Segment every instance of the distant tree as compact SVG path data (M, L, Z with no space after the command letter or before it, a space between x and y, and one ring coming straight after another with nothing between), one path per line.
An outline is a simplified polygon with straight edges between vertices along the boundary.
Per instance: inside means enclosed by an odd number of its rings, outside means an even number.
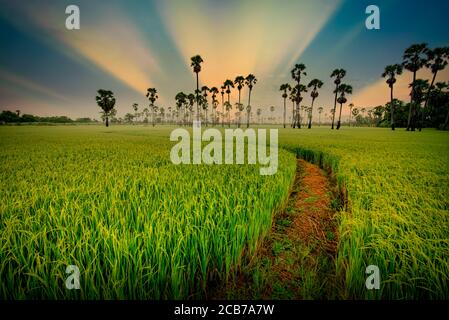
M105 124L107 128L109 125L109 118L114 109L116 101L113 92L108 90L101 89L97 91L98 95L96 96L96 100L97 104L102 110L103 114L105 118Z
M221 86L221 92L220 90L222 101L222 127L224 127L224 118L225 114L224 105L224 97L226 86L222 85L224 86Z
M335 111L336 113L337 98L339 90L339 86L341 82L342 78L344 78L346 74L346 70L342 69L334 69L330 76L331 78L335 78L334 83L336 86L334 92L335 93L334 106L332 114L333 117L332 122L331 129L334 129Z
M321 115L323 111L323 107L319 107L318 109L319 117L319 128L321 125Z
M432 74L433 74L431 82L425 98L424 106L421 113L421 121L419 127L419 131L421 131L424 125L424 121L425 115L427 111L428 102L429 102L430 93L434 88L434 83L438 72L444 70L448 63L449 57L449 47L441 47L426 51L427 57L427 62L426 66L431 69Z
M228 116L228 125L230 128L230 112L232 108L232 104L228 101L227 102L226 100L225 105L226 112Z
M180 92L176 94L175 98L176 102L176 106L178 110L179 113L178 114L179 116L180 111L183 110L185 110L185 107L187 103L187 97L185 93L181 92ZM184 111L183 118L182 122L184 123L185 118L185 114L186 112ZM192 101L196 100L195 99L195 96L194 95ZM193 102L192 103L193 105Z
M139 115L138 110L138 105L137 103L133 103L132 108L134 112L134 118L137 123Z
M413 79L411 85L412 89L410 103L409 107L409 111L407 123L407 131L415 131L415 115L416 111L415 104L413 100L415 88L413 84L416 83L416 73L423 67L428 63L428 51L427 44L422 43L420 44L415 44L406 49L403 56L403 67L413 73Z
M390 88L390 92L391 116L390 114L391 120L391 129L395 131L394 114L394 107L393 100L394 102L393 89L394 84L396 81L396 76L402 74L403 69L402 65L396 64L392 65L390 65L386 66L384 72L382 73L382 77L387 78L386 82Z
M283 121L283 127L286 128L286 100L288 96L288 93L286 93L291 91L291 86L287 83L281 85L279 90L283 92L282 95L282 96L284 103Z
M155 102L158 98L157 91L155 88L148 88L147 91L146 96L148 99L150 103L150 106L149 106L152 111L152 122L153 128L155 125L155 116L157 109L156 105L155 107Z
M134 115L130 113L126 113L124 117L125 122L130 123L134 122L133 121Z
M348 106L350 110L349 117L349 121L348 125L350 126L351 122L352 109L354 108L354 104L352 103L351 102Z
M249 121L251 109L251 96L252 90L254 86L257 82L257 78L253 74L249 74L245 79L245 83L247 86L249 90L248 100L247 111L247 128L249 128L249 125L250 121Z
M348 94L352 94L352 86L345 84L340 84L338 88L339 96L337 100L337 101L340 105L339 120L338 120L336 129L339 130L339 129L341 125L341 121L342 105L347 102L346 95Z
M262 110L261 108L258 108L256 112L256 113L258 117L259 126L261 124L261 120Z
M318 97L319 93L318 94L318 89L322 87L323 83L321 80L317 79L313 79L308 85L309 88L313 88L311 92L312 101L311 106L309 112L309 120L308 129L310 129L312 125L312 121L313 107L315 99Z
M196 75L196 89L195 93L197 102L197 121L199 121L199 106L198 102L199 88L199 72L201 72L201 64L203 61L202 57L200 55L196 55L192 57L191 58L191 67L193 67L193 70Z
M293 122L293 128L298 127L298 129L301 128L299 109L299 105L302 100L301 93L301 91L306 92L305 86L300 84L302 76L306 76L308 74L304 71L307 67L303 64L301 63L299 64L295 64L294 68L291 71L291 75L293 80L297 83L295 87L296 89L297 87L296 96L296 113ZM300 89L304 88L304 90Z

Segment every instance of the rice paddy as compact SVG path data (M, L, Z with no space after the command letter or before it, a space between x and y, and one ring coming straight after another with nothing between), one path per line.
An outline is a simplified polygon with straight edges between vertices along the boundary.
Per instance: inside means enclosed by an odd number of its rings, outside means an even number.
M56 126L52 127L9 126L0 128L0 249L1 297L9 299L163 299L200 298L206 296L209 283L224 281L250 257L270 230L274 215L285 203L295 175L296 156L332 169L346 200L338 221L339 238L336 271L344 286L336 295L341 298L378 299L449 298L449 133L432 130L416 133L367 128L348 128L335 132L326 127L310 130L279 129L280 149L278 172L272 176L261 176L256 165L173 165L170 160L170 128L153 128L146 126ZM377 264L382 276L380 290L367 290L365 286L365 267ZM67 290L64 285L67 265L79 266L81 290Z

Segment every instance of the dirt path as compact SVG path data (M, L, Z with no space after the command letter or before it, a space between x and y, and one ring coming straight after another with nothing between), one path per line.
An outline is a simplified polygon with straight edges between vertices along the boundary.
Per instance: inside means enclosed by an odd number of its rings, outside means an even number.
M270 235L261 247L250 265L225 286L217 298L252 299L328 299L336 297L335 264L335 258L338 235L336 231L335 208L335 192L326 173L317 166L303 160L297 160L297 171L295 181L286 208L276 216Z

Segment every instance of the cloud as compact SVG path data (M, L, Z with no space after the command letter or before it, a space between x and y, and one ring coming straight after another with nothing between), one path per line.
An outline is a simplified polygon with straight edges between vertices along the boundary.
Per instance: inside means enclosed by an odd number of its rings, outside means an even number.
M57 99L62 102L68 102L69 100L67 97L60 94L52 89L30 80L20 76L16 74L11 73L5 70L0 69L0 80L7 83L14 88L14 91L24 93L28 95L31 93L43 95L49 98Z

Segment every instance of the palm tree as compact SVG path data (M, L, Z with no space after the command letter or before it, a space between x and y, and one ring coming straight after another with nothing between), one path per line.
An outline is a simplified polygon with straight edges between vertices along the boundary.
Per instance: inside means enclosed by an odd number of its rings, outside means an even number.
M321 125L321 114L323 111L323 107L319 107L318 109L319 117L319 128Z
M148 122L149 110L148 108L144 108L143 111L144 117L145 117L144 121L146 125Z
M293 122L294 124L296 114L295 109L296 95L297 91L296 87L292 87L294 88L291 88L289 99L290 100L292 101L292 120L291 127L293 127Z
M175 98L176 102L176 106L178 110L186 110L183 108L186 106L187 102L187 97L185 93L181 92L180 92L176 94ZM184 112L183 117L183 121L181 122L184 122L185 118L185 111ZM177 114L179 115L179 113Z
M425 100L427 93L429 89L429 85L428 80L418 79L416 79L410 86L412 89L413 87L412 92L414 96L412 98L416 106L420 107L421 103Z
M322 87L323 83L321 80L317 79L313 79L308 85L309 88L313 87L311 94L312 100L312 101L309 114L309 120L308 129L310 129L312 124L312 118L314 101L318 96L318 89Z
M346 95L347 94L352 94L352 86L345 84L340 84L338 88L338 93L340 94L337 100L337 101L340 105L339 119L337 125L336 129L339 130L341 123L341 117L342 109L342 105L347 102Z
M351 102L348 106L350 110L349 117L349 127L351 123L351 121L352 109L354 108L354 104L352 103Z
M189 123L193 123L193 107L195 103L195 101L198 101L197 97L195 94L191 93L186 96L186 99L188 100L185 104L185 109L187 110L188 108L189 112L188 117L188 121Z
M105 124L107 128L109 125L109 118L113 113L116 101L116 100L112 91L108 90L101 89L97 91L98 95L96 96L96 100L97 104L102 110L103 114L105 118Z
M275 107L274 106L270 106L271 118L272 122L274 119L273 114L275 110Z
M205 112L206 116L205 115L205 120L206 126L208 125L207 120L207 109L208 105L207 102L207 98L209 90L210 90L208 86L202 86L201 89L204 99L200 98L199 104Z
M302 92L307 92L307 89L305 85L301 84L297 84L294 89L295 91L295 99L296 107L295 114L293 122L293 128L295 128L295 121L299 129L301 126L300 106L299 104L303 99L303 97L301 95Z
M218 105L218 100L217 102L216 97L219 92L218 88L217 87L213 87L209 90L211 94L212 92L212 100L213 114L212 116L213 120L212 124L215 125L215 119L216 109Z
M430 93L434 88L434 84L438 71L442 71L447 66L449 58L449 47L439 47L441 48L436 48L432 50L427 50L427 61L428 61L426 66L431 69L433 76L425 99L424 106L422 112L421 122L419 127L419 131L421 131L424 124L425 111L427 110L428 100L429 102Z
M148 88L147 90L146 97L149 99L150 103L150 107L152 110L153 117L152 115L153 120L152 123L154 128L155 124L155 112L157 107L154 104L157 99L158 99L157 90L154 88Z
M382 77L387 78L386 82L390 88L390 93L391 115L391 126L392 130L395 130L394 117L394 106L393 102L394 98L393 93L393 88L394 84L396 81L396 75L398 75L402 74L403 69L402 65L396 64L392 65L390 65L386 66L384 72L382 73Z
M226 89L226 93L228 98L227 99L228 103L230 103L230 98L231 88L234 88L234 82L231 80L227 79L224 83L223 85Z
M138 105L139 104L135 103L132 105L132 109L134 110L134 117L136 120L137 123L138 117Z
M251 95L253 87L257 82L257 78L253 74L249 74L245 79L245 83L249 89L248 104L247 109L248 113L247 124L247 129L249 126L249 114L251 110Z
M223 85L222 87L221 85L221 89L222 105L222 127L224 127L224 114L225 116L224 109L224 96L226 87Z
M232 108L232 106L230 102L228 101L226 101L224 105L225 105L225 108L228 115L228 125L230 128L230 112Z
M413 73L412 87L411 94L410 93L411 98L409 106L409 110L407 124L407 131L415 131L415 125L414 121L415 115L415 109L413 101L415 87L413 85L415 83L417 71L423 67L427 62L427 55L428 51L427 44L422 43L420 44L415 44L406 49L403 56L403 67Z
M237 76L234 81L234 83L237 87L238 93L238 108L236 109L240 110L241 100L241 91L244 86L245 80L246 79L242 76ZM238 122L238 127L240 127L240 116Z
M334 84L335 82L336 87L334 91L335 95L334 104L334 110L332 114L333 116L331 129L334 129L335 111L336 111L337 97L339 91L338 88L341 82L342 78L344 78L346 74L346 70L342 69L334 69L330 76L331 78L335 77Z
M287 91L291 91L291 86L287 83L281 85L279 90L283 92L282 97L284 101L284 106L283 121L283 125L285 129L286 127L286 100L288 96Z
M258 108L256 112L256 113L258 117L259 126L261 123L261 119L262 109L260 108Z
M356 118L359 113L359 112L358 108L353 108L352 112L352 116L353 116L355 120Z
M201 72L201 64L203 61L202 57L199 55L194 55L196 56L191 57L191 67L193 67L193 70L196 75L196 91L195 91L197 102L197 121L199 121L199 106L198 102L199 86L199 72Z
M303 70L307 69L305 65L301 63L302 64L295 64L295 66L291 71L291 75L294 81L298 84L294 87L300 88L300 83L302 75L306 76L308 74ZM297 125L299 129L300 127L301 129L299 110L299 105L302 99L301 96L301 90L297 89L296 100L296 107L297 111L293 121L293 129Z
M161 107L159 110L159 112L161 117L161 121L162 125L164 123L165 113L165 108Z

